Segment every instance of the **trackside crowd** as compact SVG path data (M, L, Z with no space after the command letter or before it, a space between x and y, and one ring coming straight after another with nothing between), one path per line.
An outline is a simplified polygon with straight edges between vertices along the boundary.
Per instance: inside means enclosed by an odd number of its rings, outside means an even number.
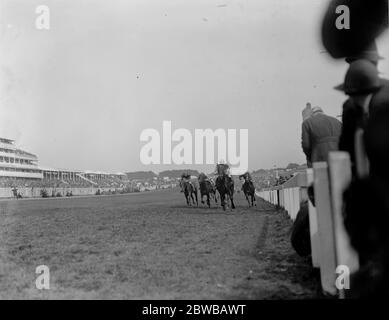
M347 98L342 107L342 122L325 114L321 108L311 106L309 102L303 112L302 135L302 149L306 156L308 166L311 167L313 162L328 160L328 152L338 150L349 152L352 166L352 179L344 194L343 221L352 246L358 252L360 268L351 276L350 289L345 293L348 298L373 298L389 296L389 185L389 80L379 78L379 61L384 58L379 55L375 39L387 29L387 2L379 0L371 1L354 0L350 1L332 0L329 5L323 19L322 30L322 41L328 53L335 59L345 59L349 66L342 84L334 88L343 91ZM292 245L300 255L306 256L310 254L308 203L302 205L294 224L292 235ZM335 23L337 18L336 7L344 4L349 6L353 26L350 30L338 29ZM315 205L311 186L308 191L310 200Z

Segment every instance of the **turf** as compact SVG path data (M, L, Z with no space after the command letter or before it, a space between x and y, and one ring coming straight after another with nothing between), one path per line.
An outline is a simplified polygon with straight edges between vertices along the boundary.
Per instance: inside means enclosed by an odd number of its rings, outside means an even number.
M289 239L290 221L285 213L260 200L257 207L248 208L242 194L236 194L237 209L224 211L220 208L187 207L183 195L177 189L116 196L99 196L83 198L24 200L0 200L0 299L297 299L318 297L319 285L307 261L297 256L290 246ZM35 268L39 265L47 265L50 269L50 290L37 290L35 284Z

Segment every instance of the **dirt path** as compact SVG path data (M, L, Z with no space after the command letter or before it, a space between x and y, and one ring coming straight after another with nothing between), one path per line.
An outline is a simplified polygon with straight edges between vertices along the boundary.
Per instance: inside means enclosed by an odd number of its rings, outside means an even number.
M289 231L291 224L284 212L278 212L270 205L258 200L258 207L249 209L242 195L237 194L237 210L224 212L219 208L196 208L186 207L183 195L176 190L152 192L118 197L75 198L70 200L1 201L0 206L0 298L49 298L92 299L96 298L141 299L244 299L307 298L317 297L318 284L312 275L310 266L292 251L289 244ZM35 288L35 267L43 264L50 267L51 289L42 293Z

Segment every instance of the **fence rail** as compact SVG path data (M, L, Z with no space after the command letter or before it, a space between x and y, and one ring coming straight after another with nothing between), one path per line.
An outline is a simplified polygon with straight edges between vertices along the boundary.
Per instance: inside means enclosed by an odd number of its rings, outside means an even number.
M302 202L308 200L307 191L308 186L313 184L314 190L315 206L309 201L310 234L312 253L312 265L320 269L321 285L324 292L344 298L344 291L335 285L337 276L336 270L338 266L346 266L351 273L358 270L359 264L358 256L351 246L349 238L344 228L342 211L343 203L343 193L351 180L351 165L348 153L336 151L329 154L328 164L324 162L313 163L313 169L307 169L306 172L299 173L282 185L272 188L259 191L257 195L266 201L285 209L291 219L295 220Z

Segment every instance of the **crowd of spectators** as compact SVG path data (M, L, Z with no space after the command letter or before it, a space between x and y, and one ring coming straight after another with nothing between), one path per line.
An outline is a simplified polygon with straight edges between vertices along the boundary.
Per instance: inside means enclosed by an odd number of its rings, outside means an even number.
M67 189L74 188L92 188L97 189L96 194L100 195L146 191L169 188L174 188L177 184L177 179L156 178L152 179L145 179L129 180L127 177L110 175L103 178L88 178L84 179L80 177L73 179L66 178L58 179L53 178L49 179L28 179L18 178L0 177L0 188L8 188L20 191L21 188L28 188L32 189L37 188L44 190L51 188L63 188ZM57 192L53 194L47 195L48 197L57 196ZM46 195L45 191L42 196Z
M125 178L112 175L108 176L104 176L103 178L89 178L87 179L93 182L95 186L107 188L123 188L129 185L130 181L129 180Z
M296 172L298 172L298 170L293 170L279 169L275 170L274 169L265 171L267 173L258 174L254 172L252 174L252 179L255 186L258 190L269 188L277 186L280 186L293 177Z
M6 188L9 187L44 188L64 188L69 187L76 188L99 187L104 188L108 187L117 188L123 188L129 184L129 181L124 181L111 178L111 179L98 180L91 182L82 178L74 179L30 179L16 178L0 177L0 187Z
M338 149L348 153L351 161L352 177L350 185L346 187L343 198L344 202L343 209L344 226L349 236L351 245L359 255L359 269L352 274L349 288L346 292L346 297L359 298L381 298L389 295L389 237L386 227L389 222L389 178L387 167L389 160L389 80L380 78L378 68L380 57L375 41L378 35L386 29L387 21L387 1L370 1L354 0L348 2L350 14L353 18L353 28L345 32L334 27L337 17L334 8L344 2L337 0L332 0L326 12L322 27L322 39L326 50L334 58L345 58L349 66L344 79L344 83L334 88L344 92L347 97L342 109L342 126L333 118L315 115L309 105L303 113L302 144L309 166L318 161L327 161L328 152ZM299 254L309 254L310 250L304 246L309 244L309 218L307 205L303 205L295 221L292 236L292 243ZM311 204L315 206L314 191L310 186L309 191Z
M275 186L280 186L284 184L286 182L294 176L292 175L288 175L284 176L280 176L276 179L275 184Z

